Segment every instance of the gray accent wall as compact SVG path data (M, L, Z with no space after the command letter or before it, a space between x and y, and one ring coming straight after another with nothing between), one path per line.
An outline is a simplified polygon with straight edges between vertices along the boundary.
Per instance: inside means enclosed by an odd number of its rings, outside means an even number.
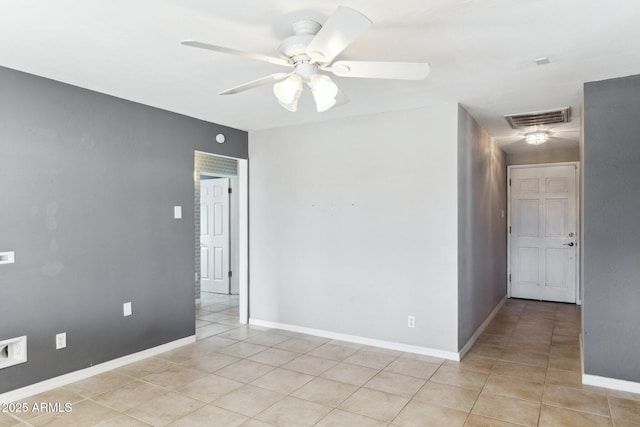
M583 198L583 310L584 374L640 382L640 273L640 75L587 83L584 87Z
M507 268L506 261L506 212L507 208L506 191L506 167L505 154L464 108L460 106L458 118L458 348L462 349L492 311L506 295L507 288L506 277Z
M194 150L247 158L247 133L0 67L0 251L16 251L16 264L0 265L0 340L24 335L28 336L28 363L0 370L0 393L8 391L192 335L194 330ZM67 332L67 348L55 351L55 334ZM132 302L133 316L123 317L124 302ZM174 205L183 206L183 219L173 219ZM215 135L221 132L226 135L226 144L216 144Z

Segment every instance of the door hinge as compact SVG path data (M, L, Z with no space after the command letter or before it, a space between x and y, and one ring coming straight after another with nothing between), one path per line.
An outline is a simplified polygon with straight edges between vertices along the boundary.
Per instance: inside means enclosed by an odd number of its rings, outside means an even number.
M510 226L509 226L509 233L510 235L512 231L512 227Z
M509 274L509 282L511 282L511 274Z
M509 186L511 186L512 181L513 180L509 179Z
M228 277L231 278L232 276L232 271L229 271L228 273Z
M228 189L228 193L231 194L232 193L232 189L230 186Z

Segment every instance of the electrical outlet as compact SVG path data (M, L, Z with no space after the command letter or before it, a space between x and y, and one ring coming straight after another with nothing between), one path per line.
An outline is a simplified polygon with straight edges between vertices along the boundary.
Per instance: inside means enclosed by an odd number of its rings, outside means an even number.
M16 360L20 360L24 358L25 356L25 346L24 342L18 341L12 346L13 352L13 358Z
M126 316L131 316L132 314L132 306L131 302L128 302L123 304L123 314L126 318Z
M15 263L15 253L14 251L10 251L8 252L0 252L0 264L8 264Z
M409 315L408 318L408 322L407 326L410 328L415 328L415 316L411 315Z
M56 349L61 349L66 347L66 332L64 333L60 333L56 335Z
M6 340L0 342L0 369L26 362L27 360L27 339L26 335L21 337L13 338Z

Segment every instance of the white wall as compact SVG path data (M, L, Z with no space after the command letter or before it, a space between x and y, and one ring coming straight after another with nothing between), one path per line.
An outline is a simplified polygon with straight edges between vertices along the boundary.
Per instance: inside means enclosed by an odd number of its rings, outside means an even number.
M379 114L309 125L254 132L249 133L250 183L250 318L448 351L457 351L457 226L457 104L452 103L434 108ZM406 327L409 314L416 315L416 328Z

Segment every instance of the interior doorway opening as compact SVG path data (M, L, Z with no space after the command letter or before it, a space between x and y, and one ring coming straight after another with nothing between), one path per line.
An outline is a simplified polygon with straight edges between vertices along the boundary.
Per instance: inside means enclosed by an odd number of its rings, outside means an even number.
M248 323L248 173L247 160L196 151L194 157L195 242L195 303L200 304L224 297L231 301L237 301L238 319L240 323ZM200 239L205 233L217 238L207 243ZM215 197L207 203L203 198L204 193ZM222 203L221 191L229 191L226 187L232 190L223 196L227 204ZM226 241L226 245L221 245L221 241Z

